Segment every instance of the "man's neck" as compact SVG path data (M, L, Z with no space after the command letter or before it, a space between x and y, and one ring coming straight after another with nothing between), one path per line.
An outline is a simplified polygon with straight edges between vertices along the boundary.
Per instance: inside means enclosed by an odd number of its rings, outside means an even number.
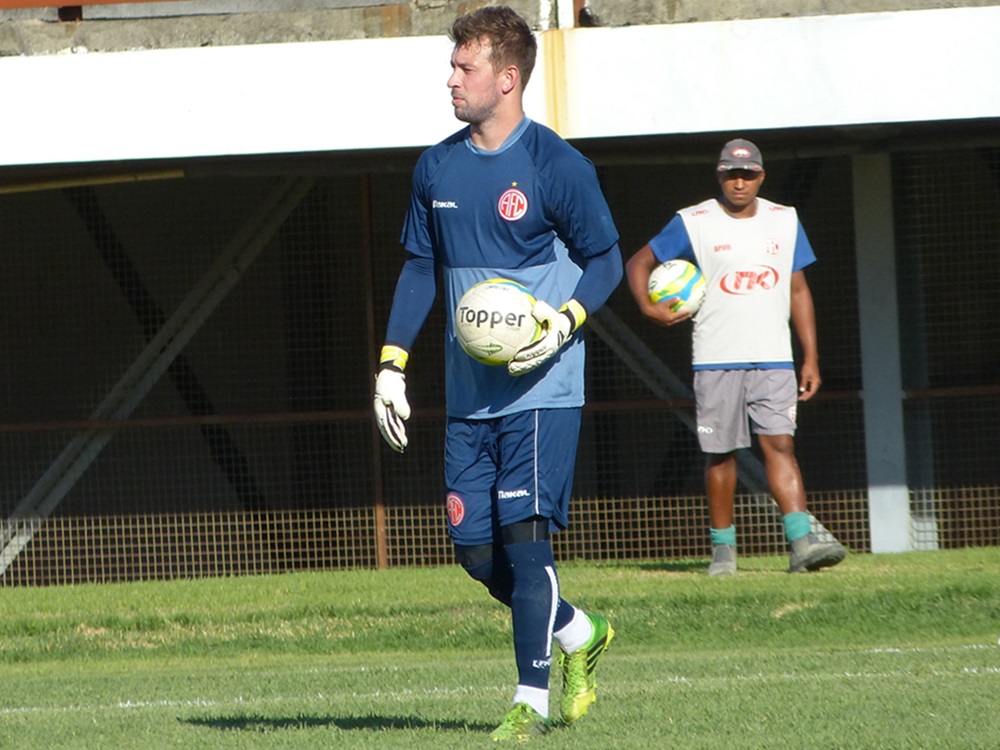
M742 219L751 218L756 215L758 207L758 199L754 198L752 202L744 206L735 206L723 198L719 198L718 202L726 213L733 218Z
M486 151L495 151L501 147L510 135L517 127L525 115L523 110L519 109L507 114L498 114L482 124L470 126L470 139L475 146Z

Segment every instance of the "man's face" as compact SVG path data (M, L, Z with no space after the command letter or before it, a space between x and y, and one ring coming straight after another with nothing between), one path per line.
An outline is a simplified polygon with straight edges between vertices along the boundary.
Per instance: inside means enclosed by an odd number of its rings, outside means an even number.
M764 179L764 172L742 169L734 169L718 173L718 179L726 202L735 209L741 209L751 205L756 198Z
M452 102L457 119L478 126L491 117L501 99L500 77L495 73L490 59L492 48L487 39L454 48L451 59L452 73L447 83L452 93Z

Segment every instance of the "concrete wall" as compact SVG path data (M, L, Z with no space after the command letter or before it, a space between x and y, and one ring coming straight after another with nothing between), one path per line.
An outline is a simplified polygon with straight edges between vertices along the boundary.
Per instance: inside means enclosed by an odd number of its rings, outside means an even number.
M1000 117L1000 91L994 83L1000 57L993 30L1000 27L1000 6L879 13L548 30L539 32L540 55L524 101L529 115L570 139L594 139L986 119ZM0 57L0 96L11 108L0 144L0 167L141 160L412 148L430 145L458 128L448 102L450 40L442 34L371 39L191 47L96 53L86 47L69 54ZM385 8L361 8L343 12L383 12ZM430 14L451 17L441 6Z
M490 3L453 0L380 1L376 0L188 0L181 2L144 2L114 5L82 5L82 20L60 22L56 3L51 7L0 11L0 56L57 54L74 51L121 51L434 35L445 34L453 19L466 10ZM839 15L962 7L985 7L997 4L988 0L965 0L959 3L943 0L735 0L587 0L582 24L613 27ZM507 0L538 30L570 27L576 20L567 0Z

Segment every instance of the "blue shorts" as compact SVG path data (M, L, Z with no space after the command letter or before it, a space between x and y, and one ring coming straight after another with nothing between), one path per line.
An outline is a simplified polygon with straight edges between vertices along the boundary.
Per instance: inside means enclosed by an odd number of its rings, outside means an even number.
M479 545L492 543L499 528L537 516L549 519L551 532L568 526L569 505L581 419L579 407L541 410L530 410L492 419L480 420L448 419L445 446L445 469L449 534L457 545Z

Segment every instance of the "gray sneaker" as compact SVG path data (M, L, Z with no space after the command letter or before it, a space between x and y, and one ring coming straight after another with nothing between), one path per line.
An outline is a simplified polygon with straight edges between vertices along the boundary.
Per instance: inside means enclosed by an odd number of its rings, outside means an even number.
M816 571L822 568L833 566L841 562L846 556L847 552L845 548L836 541L821 541L813 532L791 542L789 572L792 573Z
M713 576L733 575L737 571L735 547L727 544L719 544L713 546L713 550L712 561L709 566L707 571L708 575Z

